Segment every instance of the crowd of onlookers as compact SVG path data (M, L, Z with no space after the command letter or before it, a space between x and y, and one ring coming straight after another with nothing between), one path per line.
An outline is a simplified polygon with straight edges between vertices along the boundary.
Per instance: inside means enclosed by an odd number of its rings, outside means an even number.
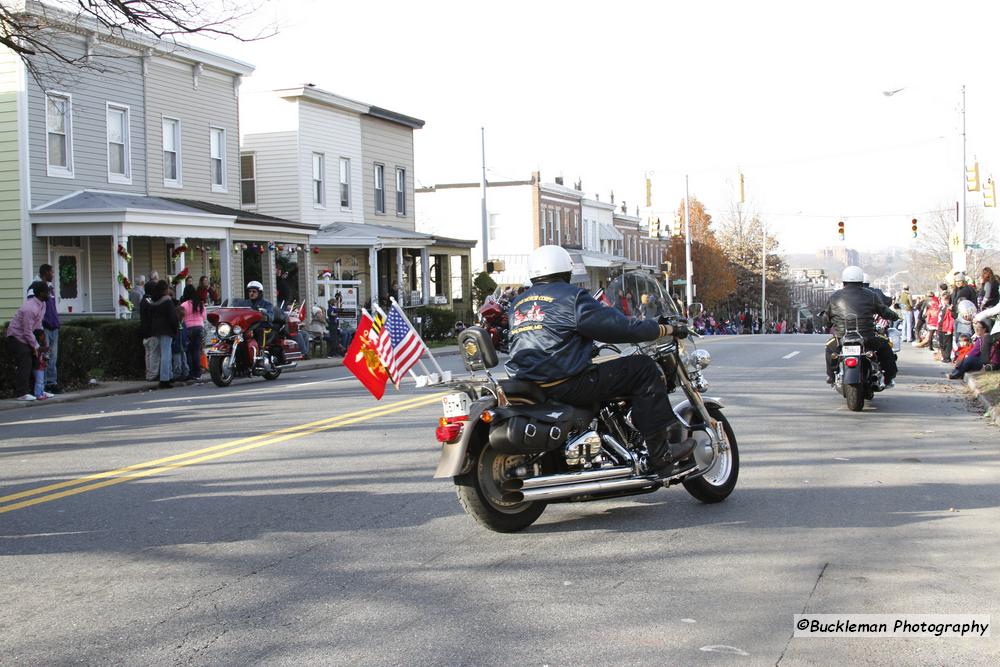
M922 295L912 295L906 285L895 300L902 319L902 340L912 342L914 347L930 349L935 359L951 366L950 379L962 379L966 373L984 370L989 371L1000 369L1000 281L989 267L983 269L977 281L969 280L963 272L956 272L934 290Z

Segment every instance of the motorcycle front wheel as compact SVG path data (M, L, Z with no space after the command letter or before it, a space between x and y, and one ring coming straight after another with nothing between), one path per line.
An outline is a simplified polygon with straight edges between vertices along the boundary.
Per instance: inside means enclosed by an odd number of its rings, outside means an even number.
M739 453L735 434L729 422L720 409L716 407L708 407L709 414L723 425L724 440L720 445L720 451L711 468L703 475L683 482L684 488L695 498L704 503L716 503L725 500L734 490L738 480L739 470Z
M209 371L214 384L220 387L227 387L232 383L234 376L234 368L229 362L229 356L212 356L209 360Z
M454 478L458 500L465 510L476 522L494 532L509 533L520 531L534 523L544 511L546 504L542 502L515 502L504 500L504 493L501 488L503 482L514 477L512 471L522 463L524 456L500 454L485 441L481 443L475 451L473 468L470 472Z

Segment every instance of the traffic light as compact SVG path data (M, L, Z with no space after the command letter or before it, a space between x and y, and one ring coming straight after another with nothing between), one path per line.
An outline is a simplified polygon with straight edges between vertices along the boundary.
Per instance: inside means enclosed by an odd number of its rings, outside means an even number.
M967 191L971 192L975 192L980 190L980 178L978 161L976 161L972 168L966 168Z
M844 221L838 221L837 226L838 224L838 236L840 241L845 241L845 225Z
M918 222L916 218L911 219L911 229L913 238L917 238L918 234Z
M651 194L652 196L651 179L646 177L645 182L646 203L646 207L651 207Z
M488 260L485 264L485 270L487 274L491 274L495 272L501 272L505 271L505 264L503 260L492 259L494 260Z
M995 183L990 175L986 180L985 184L983 186L984 207L996 207L996 202Z

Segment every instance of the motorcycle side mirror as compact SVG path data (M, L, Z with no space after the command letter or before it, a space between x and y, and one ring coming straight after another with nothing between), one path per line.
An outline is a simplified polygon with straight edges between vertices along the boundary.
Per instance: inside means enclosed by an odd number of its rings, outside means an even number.
M495 367L499 364L498 356L488 332L482 328L477 326L468 327L458 334L457 341L466 369L471 372L489 369Z
M704 309L703 303L698 302L694 302L689 305L688 310L688 317L693 319L701 315Z

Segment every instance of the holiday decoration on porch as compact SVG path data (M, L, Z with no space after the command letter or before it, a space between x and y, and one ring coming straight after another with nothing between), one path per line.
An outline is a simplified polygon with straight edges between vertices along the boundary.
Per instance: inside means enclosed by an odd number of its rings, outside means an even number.
M118 306L127 309L130 313L134 308L134 304L129 300L123 297L119 296L118 302Z
M118 244L116 253L117 252L118 256L125 260L127 262L132 262L132 257L127 250L124 245Z
M318 247L312 247L312 253L315 254L319 254L320 250L320 248Z
M269 242L267 246L267 249L271 251L274 251L275 249L275 245L273 242Z
M117 276L118 283L126 290L130 290L132 287L130 280L123 273L119 272Z
M258 245L259 254L264 254L266 250L266 248L262 243L259 247Z
M189 249L186 243L175 247L171 253L172 258L175 259L179 257L182 254L188 251Z
M188 267L185 267L172 278L171 284L176 285L182 282L186 279L190 272Z

